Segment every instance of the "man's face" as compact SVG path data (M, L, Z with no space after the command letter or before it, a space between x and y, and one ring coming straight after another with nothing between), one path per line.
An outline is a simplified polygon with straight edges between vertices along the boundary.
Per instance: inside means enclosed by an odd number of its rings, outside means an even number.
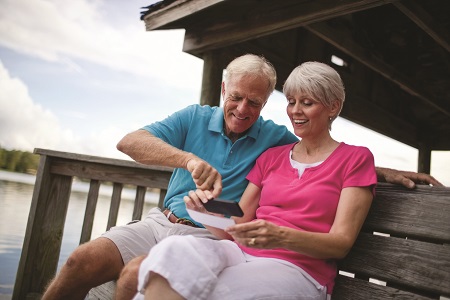
M244 75L242 76L238 76L229 80L226 86L223 85L223 90L225 127L225 132L228 137L241 137L254 123L258 118L263 107L268 97L268 88L269 84L267 79L259 77L256 78Z

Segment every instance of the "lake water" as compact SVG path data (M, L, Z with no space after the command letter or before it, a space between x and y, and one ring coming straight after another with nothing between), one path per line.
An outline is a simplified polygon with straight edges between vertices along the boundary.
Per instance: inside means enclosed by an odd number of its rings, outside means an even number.
M23 174L0 171L0 300L6 300L11 298L25 233L35 181L35 176ZM66 219L66 223L58 266L58 270L66 260L68 255L78 246L86 204L88 184L80 182L73 182L72 190ZM101 185L93 227L92 239L101 235L106 229L112 190L110 186ZM131 189L124 189L117 222L118 225L125 224L131 220L133 209L133 200L135 196L135 191ZM147 193L144 209L144 213L156 205L159 197L156 193Z

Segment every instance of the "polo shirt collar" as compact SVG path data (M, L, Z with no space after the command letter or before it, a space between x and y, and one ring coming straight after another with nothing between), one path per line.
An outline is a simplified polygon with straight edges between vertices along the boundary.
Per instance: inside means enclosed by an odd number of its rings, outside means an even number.
M213 111L208 127L208 130L219 133L222 133L223 129L224 117L223 107L218 107L217 109ZM246 135L256 140L261 127L261 117L260 115L256 122L252 125Z

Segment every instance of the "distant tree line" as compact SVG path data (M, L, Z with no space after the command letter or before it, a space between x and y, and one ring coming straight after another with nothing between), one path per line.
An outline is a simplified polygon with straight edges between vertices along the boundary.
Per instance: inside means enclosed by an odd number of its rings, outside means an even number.
M30 152L15 150L7 150L0 147L0 169L9 171L13 172L28 173L35 173L37 169L39 162L39 155L34 154Z

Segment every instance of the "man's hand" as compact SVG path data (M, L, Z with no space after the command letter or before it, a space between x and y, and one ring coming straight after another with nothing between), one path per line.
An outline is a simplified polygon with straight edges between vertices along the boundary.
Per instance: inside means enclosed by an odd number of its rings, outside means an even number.
M402 185L408 188L414 188L416 183L419 184L426 184L434 186L445 186L442 184L432 176L428 174L404 171L400 171L392 169L386 168L377 167L376 169L377 177L378 181L382 182L386 182L395 184Z
M190 172L194 182L197 188L203 190L208 190L212 192L213 197L218 197L222 190L222 179L220 174L218 171L205 161L197 157L189 159L186 165L186 169Z

